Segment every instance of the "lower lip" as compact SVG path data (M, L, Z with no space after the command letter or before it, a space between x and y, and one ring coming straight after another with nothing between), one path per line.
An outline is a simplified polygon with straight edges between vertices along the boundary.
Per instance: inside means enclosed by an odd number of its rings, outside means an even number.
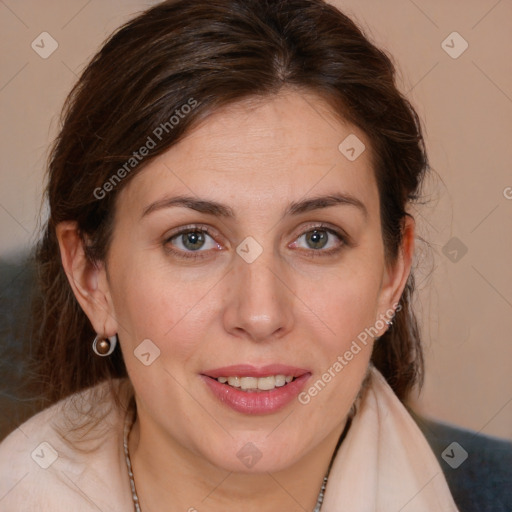
M220 401L238 412L246 414L267 414L275 412L283 408L296 398L304 387L306 382L311 374L306 373L284 386L267 391L252 392L242 391L226 384L222 384L215 379L201 374L201 376L205 382Z

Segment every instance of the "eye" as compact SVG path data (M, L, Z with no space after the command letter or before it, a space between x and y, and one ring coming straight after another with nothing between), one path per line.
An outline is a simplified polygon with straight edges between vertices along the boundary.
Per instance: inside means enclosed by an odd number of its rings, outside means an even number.
M298 237L296 241L291 244L291 246L306 250L312 253L320 253L323 255L329 255L339 252L347 242L347 237L333 229L322 226L317 226L312 229L308 230Z
M182 229L166 239L165 244L167 250L180 257L192 258L202 257L206 255L192 254L195 253L203 253L213 249L221 249L221 247L209 233L208 229L205 227L195 227L193 226Z

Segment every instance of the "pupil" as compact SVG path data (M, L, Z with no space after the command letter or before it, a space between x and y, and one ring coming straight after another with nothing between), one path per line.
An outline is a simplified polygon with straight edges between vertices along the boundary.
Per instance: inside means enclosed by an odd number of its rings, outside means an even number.
M310 234L308 238L310 242L310 246L314 248L320 248L324 247L327 240L327 236L325 232L323 231L313 230Z
M195 250L199 249L203 245L204 241L204 234L197 232L191 232L183 235L183 243L188 249Z

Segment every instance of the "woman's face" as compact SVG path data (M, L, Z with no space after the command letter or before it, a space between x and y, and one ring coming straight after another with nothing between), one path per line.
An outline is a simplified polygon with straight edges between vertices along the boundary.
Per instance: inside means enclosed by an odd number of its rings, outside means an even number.
M358 128L337 121L319 98L288 92L261 101L243 102L217 112L143 170L119 193L112 242L107 259L109 319L119 337L128 372L136 392L141 433L148 439L166 439L193 457L198 456L227 471L274 471L291 466L342 427L365 376L374 340L364 330L376 326L380 336L387 328L382 318L399 299L410 267L386 268L380 222L378 190L372 169L369 140ZM247 377L227 383L219 382L218 377ZM295 377L294 381L283 386L283 377ZM357 157L361 141L367 148Z

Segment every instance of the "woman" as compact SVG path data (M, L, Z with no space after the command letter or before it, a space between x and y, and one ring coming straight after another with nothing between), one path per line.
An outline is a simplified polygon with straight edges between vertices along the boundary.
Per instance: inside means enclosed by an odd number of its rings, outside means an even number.
M408 208L417 197L428 167L418 115L396 88L390 58L370 43L349 18L321 0L231 0L162 2L120 28L93 59L66 101L62 128L51 155L48 180L49 219L37 251L43 298L36 315L39 360L52 406L30 419L0 445L0 458L9 472L2 480L2 510L203 511L280 511L457 510L438 462L402 401L422 377L422 352L412 304L415 225Z

